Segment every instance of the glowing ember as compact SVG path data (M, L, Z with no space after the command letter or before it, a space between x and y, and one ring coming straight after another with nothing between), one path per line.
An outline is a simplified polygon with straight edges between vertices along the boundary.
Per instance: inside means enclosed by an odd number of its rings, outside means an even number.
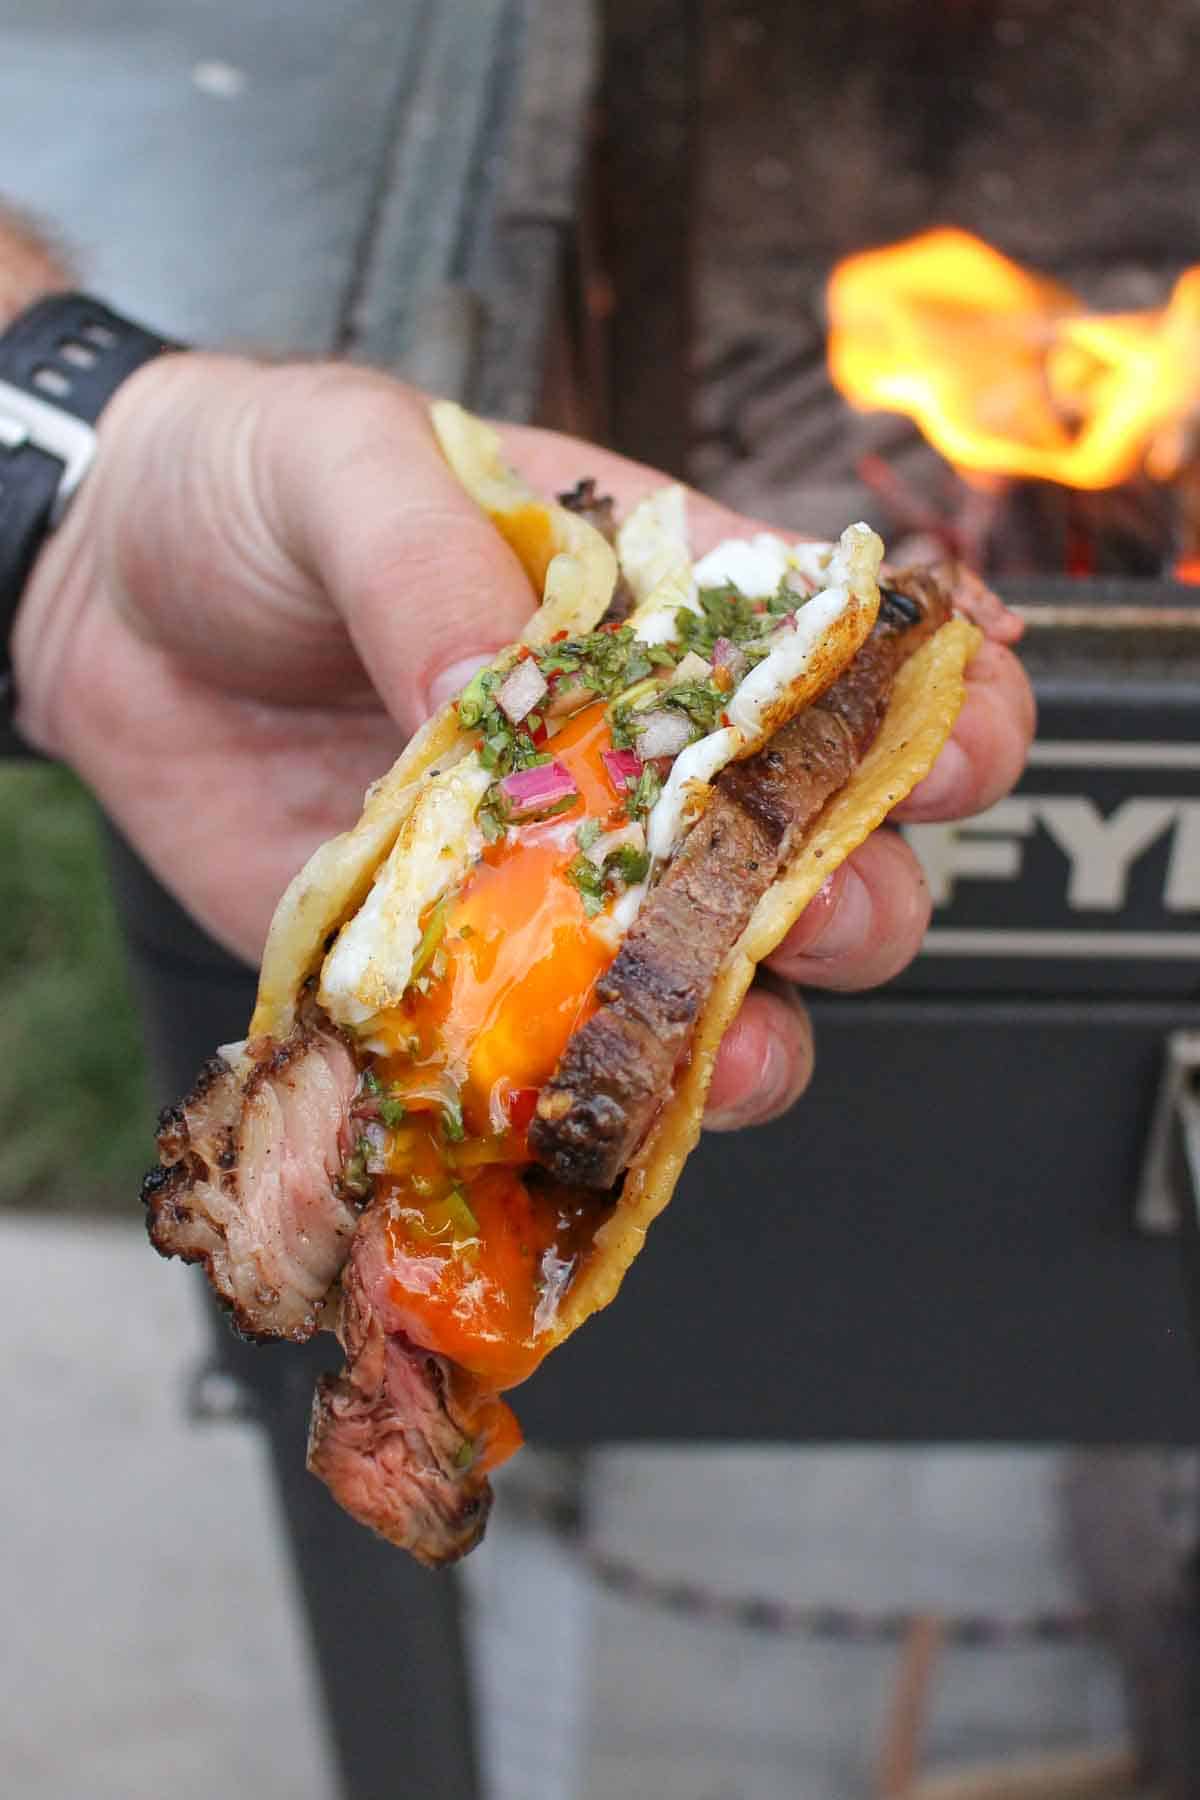
M1093 315L1071 291L1017 265L981 241L959 230L941 229L842 261L828 283L829 367L839 390L859 409L905 412L949 461L965 474L1035 478L1085 489L1112 487L1143 471L1159 481L1171 480L1193 450L1193 428L1200 417L1200 265L1183 273L1165 308L1137 313Z

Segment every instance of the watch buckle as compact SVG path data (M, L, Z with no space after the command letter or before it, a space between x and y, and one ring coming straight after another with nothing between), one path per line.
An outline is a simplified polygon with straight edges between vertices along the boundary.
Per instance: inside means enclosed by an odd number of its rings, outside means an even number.
M64 467L49 521L56 526L93 460L96 447L96 435L93 427L83 420L7 382L0 380L0 447L11 454L28 445L59 460Z

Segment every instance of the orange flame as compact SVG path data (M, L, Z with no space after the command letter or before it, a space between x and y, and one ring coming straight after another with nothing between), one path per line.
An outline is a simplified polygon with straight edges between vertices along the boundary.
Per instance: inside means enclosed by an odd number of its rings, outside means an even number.
M1090 314L1071 290L1022 268L965 231L938 228L890 247L850 257L835 267L828 290L830 372L839 389L857 409L905 412L958 470L977 474L1032 477L1088 490L1113 486L1144 470L1156 480L1171 480L1190 450L1193 424L1200 413L1200 265L1182 274L1165 308L1140 313Z

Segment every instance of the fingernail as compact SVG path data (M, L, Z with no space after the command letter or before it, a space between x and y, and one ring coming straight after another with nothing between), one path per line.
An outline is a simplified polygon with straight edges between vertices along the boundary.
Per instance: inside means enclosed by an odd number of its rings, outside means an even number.
M970 765L966 752L953 738L945 744L929 774L916 786L904 804L907 812L937 813L943 808L953 805L969 783Z
M860 951L868 939L872 924L872 906L867 886L853 868L844 866L836 903L823 930L805 949L804 955L821 960L831 960Z
M433 676L428 682L427 695L429 712L433 713L457 696L478 670L493 660L496 651L477 654L457 660Z

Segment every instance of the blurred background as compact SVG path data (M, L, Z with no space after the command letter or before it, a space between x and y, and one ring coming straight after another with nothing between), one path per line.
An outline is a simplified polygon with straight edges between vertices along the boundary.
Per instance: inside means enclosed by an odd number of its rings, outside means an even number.
M1200 835L1196 576L1200 201L1194 98L1200 7L1156 0L1125 17L1077 0L865 0L823 11L772 0L262 0L191 8L173 0L0 0L0 189L62 231L92 290L183 340L360 357L478 407L594 435L769 519L821 533L862 515L915 556L966 555L1025 610L1043 720L1030 777L989 823L915 838L940 900L926 955L887 995L817 1008L823 1071L801 1114L750 1144L708 1147L623 1297L523 1398L535 1449L505 1474L489 1539L454 1586L368 1560L299 1494L304 1409L267 1352L237 1359L187 1271L157 1263L141 1235L137 1189L160 1105L215 1042L240 1034L248 982L156 894L67 771L21 758L0 761L0 1261L10 1428L0 1476L5 1792L31 1800L197 1800L213 1788L300 1800L428 1795L495 1800L913 1800L1200 1794L1195 1354L1186 1294L1194 1276ZM1104 825L1150 796L1163 828L1090 888L1071 857L1070 819ZM937 1133L912 1098L913 1076L939 1097ZM742 1251L720 1247L734 1205Z

